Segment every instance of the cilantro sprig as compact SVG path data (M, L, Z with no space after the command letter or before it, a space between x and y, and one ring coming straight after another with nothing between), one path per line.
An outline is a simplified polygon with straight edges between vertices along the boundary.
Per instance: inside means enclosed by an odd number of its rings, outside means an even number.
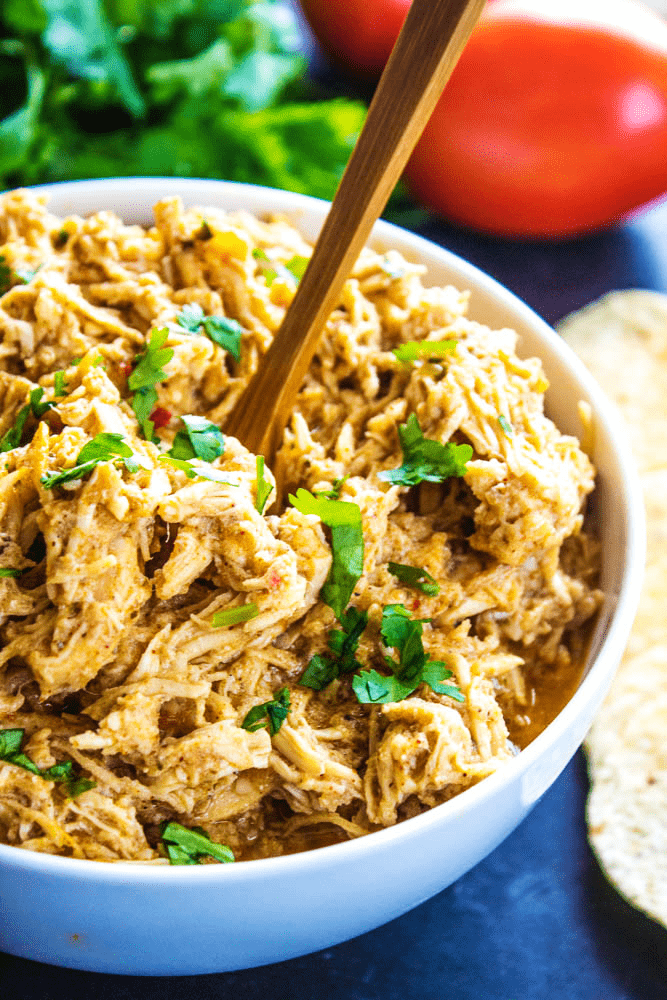
M124 442L123 434L103 432L97 435L82 448L73 467L56 473L42 475L40 482L45 489L51 489L55 486L76 480L81 479L94 469L98 464L119 459L130 473L136 473L140 466L130 446Z
M253 257L258 263L268 288L278 279L285 280L293 284L300 281L309 263L309 258L298 256L294 256L284 263L272 260L262 248L255 248L252 252Z
M208 338L232 355L236 362L241 362L241 341L244 329L236 320L221 316L207 316L199 305L195 303L185 305L177 317L177 323L190 333L198 334L202 329Z
M314 495L318 497L324 497L329 499L338 500L342 486L349 478L349 474L345 475L345 476L335 479L332 485L332 489L325 491L316 491Z
M407 341L391 351L399 361L408 364L422 358L429 360L440 360L457 348L457 340L449 339L440 342L428 341Z
M242 728L250 732L255 732L262 728L268 728L271 735L276 735L289 714L290 706L290 693L288 687L284 687L274 693L273 698L250 709L244 718L242 724Z
M352 678L352 686L358 701L362 703L382 704L402 701L416 690L424 682L436 693L446 695L459 702L465 701L458 687L441 683L453 676L443 662L431 660L424 649L422 640L423 626L421 621L411 619L408 610L401 604L384 606L381 628L381 633L385 646L395 649L399 656L398 661L389 656L384 657L386 664L392 672L388 675L384 675L375 670L363 671Z
M20 577L26 570L4 567L0 569L0 578L13 578Z
M383 471L378 474L380 479L402 486L413 486L423 481L440 482L452 477L462 477L466 471L466 463L472 458L473 450L470 445L448 442L444 445L438 441L425 438L422 432L415 413L411 413L406 423L399 426L398 431L403 457L403 464L396 469Z
M360 638L368 623L368 612L351 607L341 617L340 622L342 629L329 631L328 645L333 655L317 654L312 657L299 681L300 685L316 690L322 690L342 674L354 672L363 665L355 657Z
M269 497L275 487L264 477L265 461L264 456L258 455L256 458L256 497L255 506L258 512L262 514Z
M350 502L314 496L307 490L300 488L295 495L290 494L289 499L293 506L303 514L315 514L331 531L332 564L329 573L320 593L321 600L329 606L340 620L363 570L364 545L362 529L361 512L358 505Z
M54 373L54 397L61 397L67 395L67 385L65 371L63 370L59 370Z
M168 328L153 329L145 349L138 357L135 366L128 379L128 387L133 394L131 405L145 438L150 441L154 440L154 423L149 419L158 400L158 396L155 385L165 380L167 375L163 368L174 356L173 349L164 347L169 334Z
M189 829L176 822L171 821L162 824L161 835L170 864L175 865L191 865L200 864L203 858L210 857L222 863L230 863L235 861L234 855L231 848L211 840L202 828Z
M179 459L168 453L159 456L158 461L176 468L185 473L188 479L201 479L220 483L228 486L239 487L240 483L229 479L225 473L218 469L214 468L209 464L195 464L190 460Z
M434 596L438 595L440 591L440 587L432 575L422 568L408 565L389 562L388 565L389 572L396 577L399 581L417 589L429 596Z
M66 760L46 769L40 769L21 749L25 731L21 729L8 729L0 731L0 759L30 772L46 780L52 781L63 784L68 798L74 798L86 791L96 786L96 782L73 773L74 763L70 760Z
M29 395L29 400L19 411L12 426L5 433L0 440L0 453L8 452L20 446L27 421L30 415L39 420L50 409L55 405L52 401L42 402L44 388L39 387L32 390Z
M225 440L220 427L203 417L190 415L183 415L180 419L185 427L177 432L172 447L168 454L177 459L186 460L197 458L210 463L216 458L224 454L225 446Z

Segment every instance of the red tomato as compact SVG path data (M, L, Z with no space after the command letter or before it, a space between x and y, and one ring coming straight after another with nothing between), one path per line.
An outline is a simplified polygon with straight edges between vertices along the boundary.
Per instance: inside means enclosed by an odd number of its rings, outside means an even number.
M425 204L455 221L492 233L538 237L561 237L608 225L667 190L667 23L647 8L631 0L497 0L485 10L407 167L406 174L411 190Z
M359 75L372 78L378 78L397 38L412 0L326 0L300 0L304 14L321 46L332 60Z

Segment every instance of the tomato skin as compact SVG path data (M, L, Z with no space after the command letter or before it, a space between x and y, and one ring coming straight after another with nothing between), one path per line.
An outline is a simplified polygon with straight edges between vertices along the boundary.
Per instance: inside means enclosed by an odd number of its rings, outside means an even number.
M530 5L511 0L496 0L483 14L407 167L406 180L419 200L448 218L483 231L504 235L555 238L581 233L611 224L667 190L667 35L667 25L656 15L654 35L649 41L632 37L632 33L562 17L554 0L552 16L532 17ZM647 9L627 2L616 6L646 19Z
M379 78L407 14L411 0L300 0L300 5L307 20L320 45L333 62L359 76L371 79Z

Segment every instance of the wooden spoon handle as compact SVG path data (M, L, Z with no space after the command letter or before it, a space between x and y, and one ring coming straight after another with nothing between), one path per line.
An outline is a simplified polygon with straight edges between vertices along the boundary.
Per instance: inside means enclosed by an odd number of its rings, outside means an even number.
M482 10L485 0L413 0L408 16L376 90L364 127L353 151L309 263L280 328L259 369L231 414L225 428L255 454L262 454L271 462L279 445L299 389L317 347L322 328L337 302L343 285L370 234L373 224L382 212Z

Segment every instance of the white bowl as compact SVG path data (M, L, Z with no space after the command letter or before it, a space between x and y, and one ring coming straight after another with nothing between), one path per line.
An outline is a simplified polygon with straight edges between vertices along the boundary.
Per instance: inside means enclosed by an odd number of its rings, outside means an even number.
M0 950L43 962L106 973L178 975L234 970L288 959L339 943L391 920L445 888L479 862L516 827L561 772L582 741L610 683L625 644L636 609L644 560L643 504L622 430L600 389L566 344L529 308L491 278L444 249L382 221L374 228L373 245L395 249L428 265L427 284L452 284L472 290L470 315L494 327L511 326L521 333L520 354L541 356L551 387L546 397L549 414L564 432L580 433L577 400L588 400L595 414L595 461L599 475L596 499L603 554L602 586L607 597L591 643L585 676L572 699L541 735L499 772L431 811L364 838L296 855L229 865L169 868L72 860L0 845ZM140 178L75 182L40 189L51 193L51 209L59 215L113 209L128 222L150 223L152 204L164 195L180 194L186 204L286 213L308 237L315 238L327 211L328 203L291 193L244 185L202 180Z

